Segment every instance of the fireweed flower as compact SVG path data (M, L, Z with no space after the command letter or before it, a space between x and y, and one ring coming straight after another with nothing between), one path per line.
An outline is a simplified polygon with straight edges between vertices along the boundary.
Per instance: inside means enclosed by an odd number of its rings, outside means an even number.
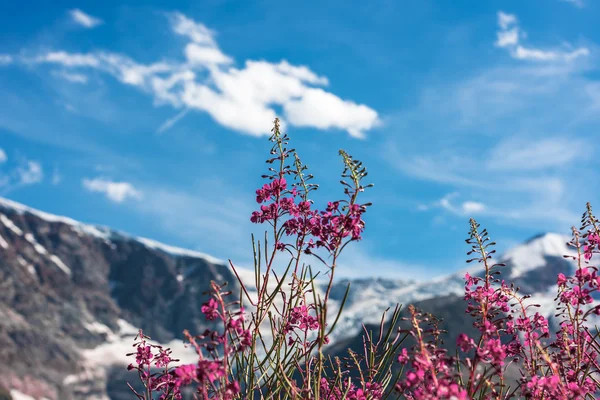
M210 300L202 305L201 310L205 315L208 320L215 320L218 316L218 304L216 300L212 298Z
M212 297L200 307L207 320L223 323L221 330L208 330L198 337L183 332L200 357L197 363L172 367L170 351L149 343L141 331L136 340L135 364L127 368L137 370L147 392L134 392L139 399L150 400L154 391L164 400L180 399L183 386L195 385L199 399L244 399L256 390L277 398L328 400L380 400L390 393L390 382L399 398L416 400L451 399L588 399L599 394L600 342L585 324L589 315L600 315L600 305L593 305L600 282L596 267L586 266L600 247L599 222L593 215L588 203L581 231L574 230L571 245L577 249L577 268L573 276L563 273L557 275L558 332L551 332L548 320L538 312L531 313L532 304L513 286L498 278L502 264L492 264L487 234L474 220L470 221L469 243L478 263L485 267L483 276L465 275L464 299L477 331L473 338L461 332L456 341L457 355L452 357L442 346L442 333L435 319L409 307L411 328L402 332L415 338L415 346L396 350L401 331L388 343L388 338L376 340L365 331L365 358L350 352L354 365L359 371L360 379L347 379L349 371L338 359L327 372L322 349L329 341L327 305L338 256L347 243L361 239L365 226L363 215L369 205L357 203L357 195L367 187L360 183L366 172L360 163L340 150L345 166L343 177L345 199L327 202L322 210L309 199L309 194L317 189L295 151L287 149L288 137L280 133L277 119L271 139L273 145L267 182L256 190L257 208L250 217L253 223L267 224L273 228L272 248L259 247L255 252L256 296L251 296L232 265L252 310L249 320L244 319L244 309L234 312L224 299L228 294L212 281ZM312 271L300 261L302 255L311 255L327 267L329 284L324 295L315 293ZM289 266L282 278L272 269L275 255L291 254ZM522 377L516 386L505 378L505 369L517 361ZM268 318L272 331L272 348L267 346L259 328ZM394 381L390 365L395 362L404 368ZM258 360L258 343L264 346L264 360ZM289 292L283 291L284 276L290 277ZM275 279L277 290L269 292L269 279ZM280 303L273 302L277 294L282 298Z

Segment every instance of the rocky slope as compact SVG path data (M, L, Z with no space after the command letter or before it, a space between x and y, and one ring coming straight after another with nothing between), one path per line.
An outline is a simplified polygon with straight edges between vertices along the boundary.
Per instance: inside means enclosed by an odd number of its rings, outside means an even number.
M22 393L54 400L107 398L105 377L108 372L105 367L125 365L124 353L131 351L131 343L137 329L141 328L154 339L165 344L181 338L183 329L201 333L207 326L200 311L210 280L236 282L235 278L225 265L203 254L170 248L145 239L135 238L106 229L82 224L72 220L35 211L3 198L0 202L0 358L0 372L8 385Z

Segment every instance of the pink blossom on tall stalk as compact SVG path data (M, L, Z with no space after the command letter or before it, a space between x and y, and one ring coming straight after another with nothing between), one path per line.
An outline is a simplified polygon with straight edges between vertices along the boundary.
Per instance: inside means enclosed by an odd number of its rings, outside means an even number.
M265 252L266 270L261 274L260 257L255 267L257 276L256 298L251 297L231 262L231 266L253 310L247 323L229 312L218 286L212 282L213 296L200 307L207 320L221 320L224 324L221 332L207 330L203 335L192 337L186 330L185 335L200 357L197 364L181 365L171 370L167 369L158 377L168 377L174 398L180 395L180 387L197 384L197 394L201 399L238 397L243 389L247 393L257 390L286 390L295 398L301 394L307 398L318 399L325 367L322 347L329 342L329 335L335 324L327 331L327 305L338 258L343 248L351 241L360 240L365 226L362 216L369 204L357 204L358 194L371 185L363 186L361 181L367 174L361 163L340 150L344 166L342 177L350 182L343 181L345 199L328 202L322 211L316 208L308 194L317 189L295 151L287 149L288 137L279 132L279 120L276 119L270 140L274 143L268 163L274 165L264 177L269 180L256 191L256 201L260 207L249 218L254 223L267 223L273 227L273 248L270 256ZM303 254L312 255L326 266L329 276L329 283L323 298L314 295L314 275L300 260ZM259 326L268 318L271 322L273 343L271 348L265 348L266 357L277 357L267 361L272 365L270 373L257 366L257 345L264 342ZM277 277L273 269L276 253L284 251L291 255L293 268L289 295L281 289L284 277ZM350 399L375 399L381 396L381 384L374 382L364 383L358 386L348 386ZM149 347L141 347L138 368L143 368L153 356L148 353ZM267 288L269 279L276 279L279 288L271 294ZM294 368L302 375L300 383L287 377ZM281 295L283 306L275 307L274 298ZM331 260L328 264L319 253L323 249ZM150 384L148 391L142 398L149 400L152 389ZM309 332L316 332L317 338L313 340L308 339ZM289 354L291 350L292 357L279 358L282 352ZM165 364L164 355L159 355L161 366ZM150 379L149 367L143 378ZM234 365L236 376L245 380L234 379ZM215 353L218 347L222 353Z
M253 241L256 279L255 296L250 295L234 266L230 264L252 309L249 319L244 318L245 310L230 311L239 302L225 303L224 298L231 293L211 281L212 296L200 307L207 320L221 322L222 330L209 330L196 337L184 332L187 340L199 356L197 363L171 367L170 350L151 344L141 331L136 338L135 364L128 367L137 371L145 389L144 393L133 392L139 399L150 400L154 391L164 400L180 399L183 386L196 385L196 397L202 399L242 399L258 397L317 400L380 400L394 393L401 398L416 400L508 399L523 398L538 400L592 399L600 390L600 341L587 325L589 315L600 315L600 305L594 305L594 293L600 290L600 279L597 268L587 264L600 249L600 223L593 215L588 202L581 230L573 229L573 239L569 244L577 250L577 256L569 257L578 265L573 277L560 272L557 277L558 331L551 334L548 320L538 312L529 311L535 306L513 286L498 278L502 264L493 263L490 238L475 220L471 219L468 243L472 246L467 255L478 255L466 262L476 261L483 266L483 276L465 275L464 297L467 313L474 318L475 335L459 334L456 341L457 353L451 356L442 346L442 333L434 317L421 313L413 305L408 306L410 329L398 331L395 337L383 334L385 317L381 320L379 340L365 330L364 358L351 351L349 356L361 378L348 379L349 368L338 359L326 366L323 350L341 312L341 306L332 326L328 327L328 301L340 253L349 242L361 239L365 226L363 215L370 204L358 204L358 194L366 188L360 181L368 174L360 162L340 150L344 164L343 181L345 199L330 201L320 211L308 196L316 187L294 149L288 150L288 137L279 131L279 122L276 118L273 130L269 174L262 176L269 181L256 190L256 201L259 205L249 219L254 223L268 224L272 229L271 247ZM302 255L311 255L326 267L329 279L324 295L317 293L312 270L301 261ZM280 253L291 255L288 267L282 277L274 272L274 261ZM506 381L506 370L512 365L518 365L522 378L515 384ZM266 345L260 327L268 319L271 330L272 344ZM415 346L399 348L401 333L415 338ZM392 365L395 360L402 368L393 380ZM391 319L392 328L400 315L398 306ZM264 358L258 359L258 344L263 344ZM276 289L269 292L269 279L275 279Z

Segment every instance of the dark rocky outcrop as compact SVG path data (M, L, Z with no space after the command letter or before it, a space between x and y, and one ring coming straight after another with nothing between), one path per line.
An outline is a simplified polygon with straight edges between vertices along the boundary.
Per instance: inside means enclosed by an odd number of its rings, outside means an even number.
M119 320L125 320L161 343L181 337L184 329L200 333L208 326L200 311L201 305L208 298L203 292L209 289L210 281L235 283L236 279L227 267L192 253L173 254L134 238L103 228L97 228L26 209L22 206L3 200L0 204L0 357L0 373L11 373L15 381L35 380L37 385L20 385L27 393L27 386L49 385L48 399L92 398L106 396L106 382L96 382L64 384L66 376L80 373L87 365L82 352L104 343L109 335L120 334Z

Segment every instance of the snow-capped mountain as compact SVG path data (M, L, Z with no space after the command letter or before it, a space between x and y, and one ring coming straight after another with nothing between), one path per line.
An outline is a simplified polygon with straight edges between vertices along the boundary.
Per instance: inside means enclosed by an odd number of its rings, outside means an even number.
M114 391L124 390L124 398L130 398L125 382L133 376L124 377L126 365L131 361L124 356L132 349L133 338L139 328L159 342L177 348L176 356L185 359L192 351L183 348L181 338L184 329L200 333L209 326L199 309L208 297L202 293L209 288L210 280L227 281L235 291L236 278L224 263L204 254L170 247L146 239L133 237L105 228L83 224L73 220L37 211L5 199L0 199L0 360L1 385L10 386L15 396L28 395L49 400L88 399L119 399L118 395L107 396L111 384L121 383Z
M379 324L382 312L389 307L392 311L397 304L406 305L446 296L464 296L465 272L475 276L483 276L483 266L471 264L471 268L445 276L440 276L428 281L418 282L378 279L350 281L352 289L351 295L344 309L345 317L338 324L338 329L343 332L342 337L347 337L359 333L361 322L368 324ZM541 311L548 317L553 317L554 305L553 300L556 295L556 279L559 272L572 273L575 264L562 256L564 255L574 255L574 250L566 245L570 237L553 233L546 233L534 237L524 243L509 250L491 263L505 263L506 267L500 267L501 278L520 287L521 293L533 295L531 301L542 305ZM340 281L336 292L341 294L334 300L341 300L348 281ZM465 253L469 248L465 246ZM464 308L459 311L464 313Z
M227 263L202 253L169 246L148 239L130 236L110 229L81 223L71 219L42 212L0 197L0 359L0 372L15 395L26 394L38 399L131 399L125 380L136 380L125 374L124 366L130 361L124 355L130 351L137 329L141 328L154 339L174 349L177 357L191 362L195 354L181 345L182 331L201 332L208 326L200 311L210 280L229 282L231 289L238 290L237 280ZM400 303L429 302L432 306L457 304L447 312L464 315L464 308L459 300L464 290L464 271L425 282L404 281L375 278L336 281L332 289L330 315L335 314L349 282L351 287L344 310L331 339L342 344L360 333L361 323L378 325L383 311ZM554 298L556 274L574 266L561 255L571 253L566 243L570 238L546 233L508 251L498 261L507 263L502 276L511 279L527 293L535 294L534 299L551 313L550 300ZM253 271L239 269L239 273L247 288L254 285ZM475 276L476 266L468 271Z
M538 235L521 244L510 249L491 263L502 263L507 265L497 269L502 272L499 278L520 288L519 295L532 295L525 303L540 305L535 310L550 320L551 332L557 331L559 322L556 317L555 298L557 294L556 276L561 272L567 275L573 275L577 264L570 259L566 259L562 255L575 255L574 250L566 244L572 239L568 236L551 233ZM484 268L480 265L475 265L462 271L425 282L419 282L394 288L389 288L378 293L366 292L367 296L360 300L360 304L368 304L369 308L393 306L398 303L403 305L403 311L410 304L423 311L428 312L443 320L440 325L440 329L449 331L443 339L452 355L454 351L454 344L459 333L475 334L471 317L465 313L466 303L463 299L466 272L473 276L484 276ZM361 354L363 347L362 330L353 336L340 337L330 350L330 355L346 357L348 347ZM365 324L368 331L379 332L379 319ZM587 319L590 326L598 325L600 321L597 317L592 316ZM385 324L384 330L389 329L389 324ZM405 310L400 316L407 316ZM517 371L513 371L517 377Z

